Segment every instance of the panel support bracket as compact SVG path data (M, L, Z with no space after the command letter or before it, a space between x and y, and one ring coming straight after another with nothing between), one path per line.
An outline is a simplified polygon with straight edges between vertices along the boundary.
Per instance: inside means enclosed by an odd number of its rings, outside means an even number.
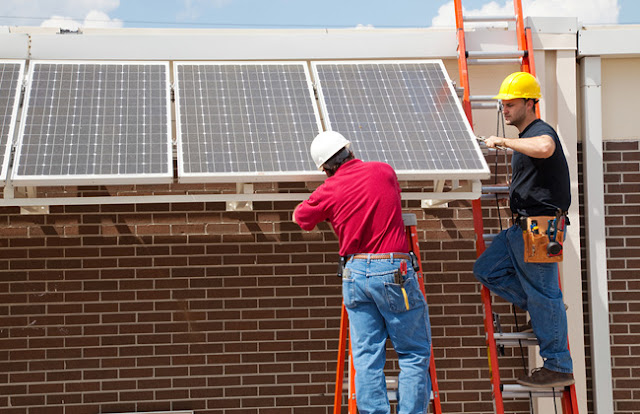
M481 180L469 180L462 183L458 180L452 180L452 190L445 193L443 193L445 180L437 180L434 184L434 193L445 195L455 193L468 193L477 194L478 198L481 192ZM448 207L450 201L462 199L459 197L453 197L445 199L421 199L421 208L425 209L437 207L444 208Z
M5 199L15 199L16 194L21 198L37 198L37 191L36 187L21 187L15 188L9 181L5 186L3 190L3 194ZM49 205L25 205L20 207L20 215L36 215L49 214Z
M239 200L235 201L226 201L226 211L253 211L253 201L249 200ZM251 183L236 183L236 194L254 194L254 185Z

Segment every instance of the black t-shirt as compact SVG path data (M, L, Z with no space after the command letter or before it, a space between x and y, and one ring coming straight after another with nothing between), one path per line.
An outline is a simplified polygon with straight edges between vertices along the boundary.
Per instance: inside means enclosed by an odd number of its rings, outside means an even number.
M524 216L555 215L558 209L567 211L571 203L570 188L570 181L568 167L558 135L552 127L540 119L536 119L530 124L525 129L519 136L521 138L534 137L542 135L547 135L553 138L555 142L555 151L548 159L534 158L514 151L512 158L512 182L510 188L510 205L512 212Z

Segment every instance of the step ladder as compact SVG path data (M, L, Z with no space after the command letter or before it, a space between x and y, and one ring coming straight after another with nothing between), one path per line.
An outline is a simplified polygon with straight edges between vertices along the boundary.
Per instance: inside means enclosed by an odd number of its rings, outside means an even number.
M458 45L458 60L460 85L463 89L462 105L469 122L473 127L472 109L497 108L492 96L472 95L469 83L469 65L482 65L518 63L521 71L530 73L535 76L535 70L531 29L524 26L523 13L521 0L514 0L514 16L500 16L464 17L461 0L454 0L457 39ZM534 333L502 333L499 324L492 310L491 294L488 288L483 286L481 292L486 341L495 414L505 414L503 398L555 397L562 393L562 408L564 414L578 414L578 410L575 386L566 387L560 392L552 389L524 387L518 384L502 384L499 371L498 352L508 346L527 346L538 345ZM506 52L469 51L466 46L464 26L465 22L515 22L515 33L517 40L517 50ZM476 241L476 252L478 257L484 252L486 245L496 235L485 235L484 230L482 208L482 199L498 194L508 194L508 187L483 187L483 197L472 201L472 208ZM539 106L536 106L536 112L539 118Z
M348 414L358 414L355 390L355 370L352 359L349 356L349 361L348 380L345 385L344 372L347 349L347 344L349 348L349 355L351 355L351 343L348 337L348 315L344 304L342 304L338 356L334 400L334 414L340 414L342 409L343 388L346 384L348 388ZM416 274L421 291L426 298L419 245L417 234L417 217L413 214L403 214L403 219L410 248L418 259L418 268ZM431 346L431 352L429 368L429 373L431 378L432 386L431 398L432 408L431 412L437 414L442 414L442 412L433 351L433 346ZM398 383L397 377L386 377L389 400L395 400Z

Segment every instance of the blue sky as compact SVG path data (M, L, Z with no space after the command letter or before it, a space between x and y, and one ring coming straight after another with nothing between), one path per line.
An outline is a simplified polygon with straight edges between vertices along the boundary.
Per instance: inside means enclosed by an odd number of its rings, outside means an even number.
M453 23L453 5L451 0L0 0L0 26L12 26L17 25L66 27L168 27L203 28L210 27L233 28L281 28L312 27L323 28L369 26L381 28L394 27L423 27L449 25ZM585 24L640 24L640 0L522 0L525 15L576 16ZM463 0L464 7L471 14L503 14L505 10L513 9L512 0Z

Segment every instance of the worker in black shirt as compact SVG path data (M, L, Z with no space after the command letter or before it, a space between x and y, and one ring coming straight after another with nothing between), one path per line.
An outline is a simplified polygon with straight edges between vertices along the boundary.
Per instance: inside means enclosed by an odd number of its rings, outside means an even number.
M572 362L568 348L567 335L567 317L558 278L558 266L563 242L566 213L570 204L570 185L568 167L558 135L550 125L537 118L535 106L541 96L539 84L534 76L525 72L516 72L506 77L496 98L502 101L504 116L507 124L515 126L519 132L519 138L507 138L492 136L484 141L489 148L501 147L512 149L512 181L510 187L510 205L512 211L517 217L513 226L499 234L475 263L474 270L475 277L493 292L530 313L531 325L540 345L540 354L544 361L544 366L518 379L519 384L536 387L563 387L574 383Z

